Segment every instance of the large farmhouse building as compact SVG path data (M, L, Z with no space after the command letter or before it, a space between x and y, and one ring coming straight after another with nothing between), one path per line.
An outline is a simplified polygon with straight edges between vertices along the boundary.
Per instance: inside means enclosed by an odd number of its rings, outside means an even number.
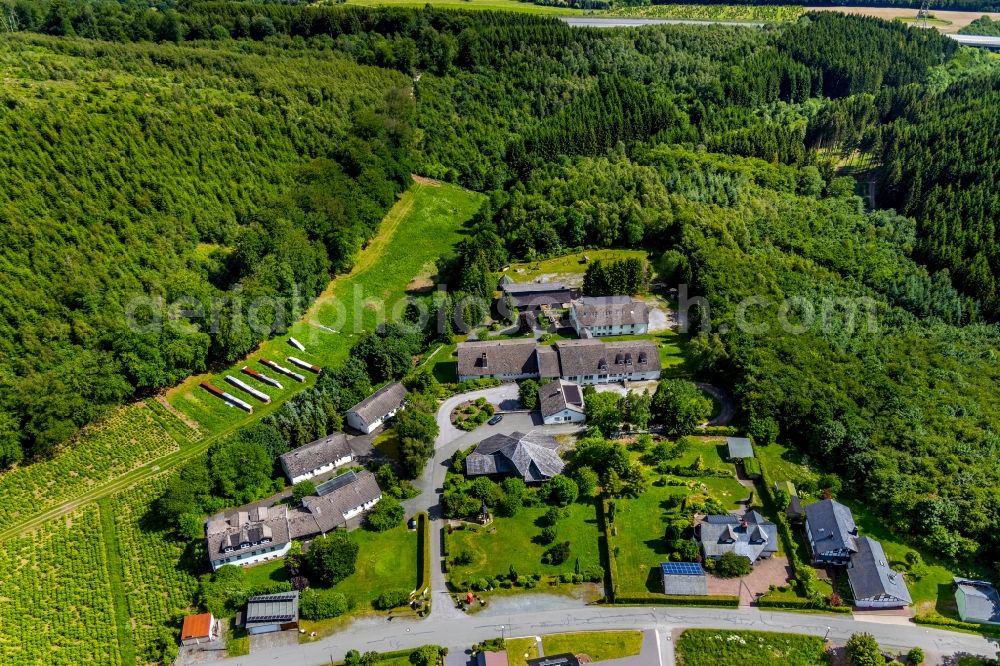
M628 296L606 296L604 297L584 297L572 303L570 309L570 321L578 336L585 338L607 336L644 334L648 331L649 317L647 305L641 301L635 300Z
M355 519L374 506L381 498L381 491L371 471L363 470L358 472L350 471L317 486L317 495L303 498L302 507L290 508L284 504L255 503L208 518L205 526L208 555L213 571L227 564L247 566L282 557L289 552L292 540L323 534L337 528L345 528L356 525Z
M460 343L457 348L459 381L481 378L492 378L504 380L539 379L562 379L580 384L594 384L658 379L660 375L660 361L657 345L650 341L616 341L608 342L593 339L560 341L552 345L540 345L531 340L514 340L471 342Z
M852 556L847 569L848 578L854 599L855 606L861 608L893 608L909 606L912 600L902 575L889 567L887 558L881 544L877 541L866 536L857 538L857 552Z

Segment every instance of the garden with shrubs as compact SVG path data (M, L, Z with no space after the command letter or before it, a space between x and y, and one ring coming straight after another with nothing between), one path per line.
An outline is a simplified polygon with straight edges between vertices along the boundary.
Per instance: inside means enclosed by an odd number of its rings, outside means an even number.
M603 578L598 545L597 509L594 494L597 482L586 477L558 475L541 486L529 487L519 478L508 478L498 482L485 477L468 480L462 473L466 451L456 453L445 482L442 504L445 517L449 520L445 529L445 556L450 587L459 591L486 591L515 588L533 589L541 584L600 582ZM485 505L489 517L483 525L482 509Z
M454 426L469 433L481 425L482 425L494 415L496 409L483 396L474 400L464 402L456 407L451 416L451 420Z

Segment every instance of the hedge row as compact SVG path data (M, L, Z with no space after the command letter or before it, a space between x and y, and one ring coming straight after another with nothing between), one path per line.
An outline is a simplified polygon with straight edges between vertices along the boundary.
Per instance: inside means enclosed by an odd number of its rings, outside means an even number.
M605 583L606 591L605 597L609 603L618 603L616 598L618 587L618 581L617 562L612 543L611 529L607 519L608 509L608 500L602 498L598 505L599 511L599 515L600 527L604 534L604 544L606 559L608 566L608 570Z
M417 592L420 593L424 590L429 588L431 584L431 545L430 541L431 537L429 520L426 512L421 512L416 515L417 524L416 528L418 539L418 553L420 577L419 583L417 587Z
M737 436L739 432L738 428L734 426L706 426L700 430L697 434L705 436Z
M913 619L915 623L923 625L959 630L996 637L1000 635L1000 627L995 627L974 623L967 622L946 617L936 612L928 612L924 613L916 613Z
M625 605L661 605L718 607L737 608L739 604L739 597L728 595L685 596L681 595L672 595L654 596L650 595L641 597L618 597L613 603Z
M812 602L807 599L769 599L762 597L757 600L757 605L759 608L798 609L810 609L824 612L843 613L851 613L852 609L848 606L827 606L817 607Z

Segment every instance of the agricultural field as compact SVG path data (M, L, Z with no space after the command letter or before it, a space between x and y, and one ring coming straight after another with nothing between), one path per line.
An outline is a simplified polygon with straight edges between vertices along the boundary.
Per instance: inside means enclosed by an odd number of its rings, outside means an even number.
M630 7L624 6L601 12L595 12L595 15L637 18L684 19L705 21L762 22L771 23L775 22L794 21L806 11L802 6L778 5L736 5L714 4L675 4L671 3Z
M202 435L187 426L153 399L119 408L105 420L86 428L52 459L17 468L0 475L0 528L10 526L13 533L26 518L54 505L80 496L93 488L198 441ZM8 533L0 531L0 536L7 537Z
M200 558L192 562L193 554L186 552L187 542L181 542L154 527L143 524L144 516L153 498L158 497L168 480L168 476L163 475L152 480L132 487L111 497L108 503L113 516L114 538L119 549L124 584L127 591L127 612L132 621L132 631L137 661L141 664L157 662L163 654L165 647L173 645L180 619L184 615L195 610L192 604L198 588L197 573L204 570L206 565Z
M361 333L375 328L384 316L401 313L407 294L424 290L434 282L427 282L426 267L452 248L459 238L463 223L469 220L484 200L483 196L456 186L421 180L403 194L383 220L379 234L361 254L351 272L334 279L287 335L267 341L247 359L211 376L195 376L168 392L168 399L180 410L211 431L231 429L252 420L252 416L228 406L199 387L200 382L207 380L220 387L226 385L224 378L228 373L241 378L240 369L244 364L262 370L257 359L268 358L287 366L286 357L291 355L323 368L342 361ZM315 376L303 370L306 380L303 384L282 376L283 389L257 386L271 396L272 402L266 405L246 397L255 406L255 414L266 414L277 409L284 400L315 381ZM294 349L286 340L291 335L306 347L305 353Z
M366 6L422 7L428 4L437 7L452 9L508 11L523 13L558 16L563 15L582 15L586 13L582 10L543 6L517 0L432 0L428 3L420 0L348 0L347 4Z
M638 655L641 649L642 641L642 631L607 631L605 632L583 632L547 635L542 637L542 646L546 655L553 655L562 653L585 654L594 662L621 658Z
M48 523L33 534L3 541L3 556L0 560L0 580L4 580L4 590L0 597L0 615L3 619L3 631L0 635L0 662L7 666L46 664L94 664L104 666L119 666L123 664L117 632L107 557L103 546L98 508L90 505L67 516Z
M740 631L736 632L710 629L688 629L683 632L676 643L677 666L717 666L722 663L731 666L756 666L760 664L780 663L784 666L820 666L828 663L823 638L787 633Z
M661 475L650 469L651 486L637 499L616 499L612 541L609 546L616 550L618 585L617 596L637 597L663 592L658 566L668 554L664 536L665 526L673 519L680 519L682 502L717 503L720 509L731 510L739 507L738 501L746 499L750 491L737 481L733 464L724 461L721 455L722 440L718 438L699 438L696 444L668 463L686 468L698 468L704 471L696 476Z
M472 556L471 564L450 566L448 574L450 583L457 586L463 582L506 576L512 566L519 576L570 574L574 573L577 559L581 570L600 565L598 545L598 524L595 505L592 501L578 502L567 507L567 517L556 525L555 543L570 541L570 557L560 565L543 564L540 559L549 545L543 545L536 540L541 531L540 520L549 507L544 505L522 508L513 518L495 517L494 522L487 526L468 524L464 529L456 530L447 536L449 557L466 552Z

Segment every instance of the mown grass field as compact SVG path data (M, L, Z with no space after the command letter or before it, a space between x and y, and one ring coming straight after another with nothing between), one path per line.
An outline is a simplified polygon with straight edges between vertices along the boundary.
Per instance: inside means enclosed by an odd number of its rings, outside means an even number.
M448 574L451 583L494 577L506 576L512 566L520 577L535 574L551 575L574 572L577 558L582 569L600 564L598 545L598 524L595 503L590 501L574 503L567 508L569 515L556 526L556 542L570 541L570 558L560 566L541 563L542 554L551 545L542 545L536 540L542 529L538 521L548 508L547 506L525 507L513 518L497 517L490 526L470 526L463 530L458 530L447 536L450 558L464 551L472 554L472 564L450 567Z
M641 631L609 631L605 632L582 632L546 635L542 637L542 646L546 655L554 655L563 653L584 654L590 657L592 661L601 661L638 655L641 649L642 635Z
M505 273L513 280L517 282L529 282L537 280L540 276L579 275L582 281L582 276L589 264L599 260L604 262L629 258L645 258L647 253L642 250L602 249L597 249L573 253L537 261L512 264ZM589 261L582 261L585 256Z
M538 658L538 652L537 643L534 637L525 637L523 638L508 639L506 642L509 666L526 666L527 659Z
M828 663L822 638L795 634L767 632L743 631L738 632L708 629L690 629L683 632L676 644L677 666L755 666L780 663L784 666L820 666Z
M321 367L336 364L346 358L350 348L364 331L372 330L395 311L401 314L408 292L415 288L414 280L426 272L425 267L453 249L462 234L463 227L484 200L483 196L455 186L415 183L399 200L383 221L379 234L359 257L352 272L335 278L287 334L268 341L248 358L209 376L193 377L168 393L168 399L181 411L212 432L248 422L254 417L227 405L198 386L204 380L221 387L227 386L224 377L229 374L255 384L239 372L243 364L278 378L285 387L281 390L266 386L257 386L271 396L272 404L265 405L233 388L231 392L254 405L256 417L274 411L287 398L315 381L315 376L302 370L307 382L302 384L259 366L258 359L267 358L292 368L286 358L291 355ZM297 351L286 340L293 336L305 346L306 352Z
M806 11L803 6L776 5L675 4L671 3L632 7L618 7L597 14L602 15L641 18L679 19L698 20L771 23L775 22L794 21Z

